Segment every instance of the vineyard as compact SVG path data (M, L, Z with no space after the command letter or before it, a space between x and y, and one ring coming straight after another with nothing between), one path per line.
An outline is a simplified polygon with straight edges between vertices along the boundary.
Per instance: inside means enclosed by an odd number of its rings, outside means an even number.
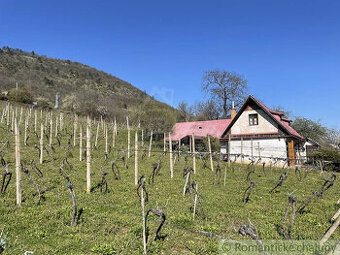
M135 125L113 121L97 120L55 111L45 111L12 104L1 104L0 143L1 170L0 221L0 254L215 254L228 254L221 247L222 242L253 242L259 246L266 240L312 240L334 242L340 239L340 232L336 229L339 219L340 186L338 174L317 169L283 167L263 165L260 159L250 164L239 164L222 160L219 153L188 152L188 147L179 148L162 139L153 139L151 130L144 130ZM260 249L259 254L266 254Z

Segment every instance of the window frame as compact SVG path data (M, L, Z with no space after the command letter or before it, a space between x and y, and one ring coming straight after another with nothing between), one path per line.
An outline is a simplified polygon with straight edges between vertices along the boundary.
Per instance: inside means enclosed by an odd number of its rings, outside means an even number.
M259 124L258 118L258 114L256 113L252 113L254 114L249 114L248 116L249 122L249 126L258 126ZM255 122L256 119L256 124Z

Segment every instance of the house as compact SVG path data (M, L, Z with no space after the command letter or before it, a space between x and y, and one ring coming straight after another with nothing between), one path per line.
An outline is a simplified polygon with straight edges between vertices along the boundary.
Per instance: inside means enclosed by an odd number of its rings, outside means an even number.
M172 140L181 143L186 143L190 141L190 137L194 135L195 139L201 139L208 135L219 139L221 146L221 153L229 155L236 161L249 162L254 158L261 159L261 162L273 162L273 159L280 160L280 164L284 164L286 158L290 166L301 163L305 159L306 155L305 139L295 130L290 125L291 121L285 117L284 113L271 110L261 102L250 95L245 101L243 105L237 113L233 106L230 119L190 122L176 123L173 129Z

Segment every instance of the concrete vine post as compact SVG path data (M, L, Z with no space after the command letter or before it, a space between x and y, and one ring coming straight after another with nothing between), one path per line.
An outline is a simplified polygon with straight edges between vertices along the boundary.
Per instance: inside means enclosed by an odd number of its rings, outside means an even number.
M86 156L87 174L87 193L90 193L91 191L91 120L89 116L87 118L86 137Z
M172 147L172 143L171 134L169 131L169 146L170 162L170 175L172 179L173 177L173 158Z
M196 157L195 153L196 155L195 151L196 153L195 148L195 138L193 133L191 137L192 141L192 147L193 163L193 170L195 175L196 173Z
M214 168L212 155L211 142L209 134L208 136L208 145L209 153L210 161L211 171L214 171Z
M14 130L15 138L15 159L16 179L16 204L20 206L21 206L22 199L21 180L21 162L20 143L20 132L17 121L15 118L15 126Z
M44 163L43 162L43 148L44 142L43 144L44 136L44 125L42 121L41 123L41 127L40 142L40 164Z
M135 135L135 185L139 184L138 183L138 133L136 130Z
M151 155L152 145L153 135L153 131L152 130L150 134L149 147L148 156L150 159Z

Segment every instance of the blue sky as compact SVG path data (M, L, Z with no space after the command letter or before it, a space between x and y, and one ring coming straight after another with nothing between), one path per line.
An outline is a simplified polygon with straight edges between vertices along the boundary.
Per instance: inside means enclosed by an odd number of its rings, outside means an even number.
M242 74L248 81L250 92L269 106L280 105L291 111L294 116L304 116L316 120L320 119L327 126L340 128L340 1L314 0L303 1L281 0L189 1L147 1L46 1L40 0L30 1L0 0L0 46L9 46L57 58L68 59L84 63L112 74L127 81L159 99L175 106L182 100L192 103L206 98L200 88L203 72L210 69L224 69Z

